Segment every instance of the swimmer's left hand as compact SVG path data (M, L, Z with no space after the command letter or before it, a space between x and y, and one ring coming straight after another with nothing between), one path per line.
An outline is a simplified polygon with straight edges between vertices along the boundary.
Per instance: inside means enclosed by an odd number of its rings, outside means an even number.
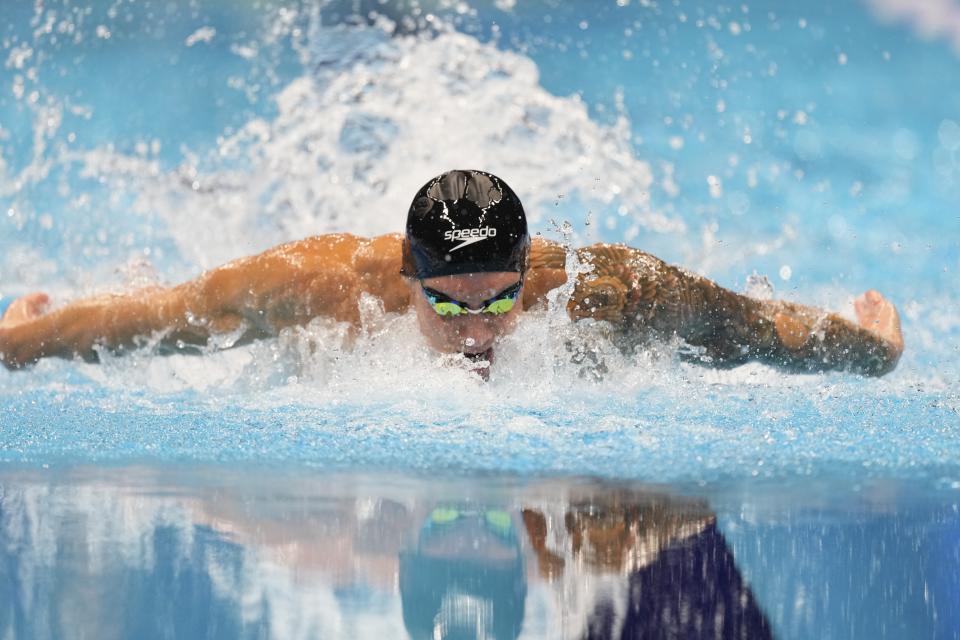
M46 311L50 302L49 296L41 292L35 292L21 297L13 301L7 309L0 321L0 329L13 327L42 316Z
M890 370L894 368L904 349L904 343L901 328L899 315L894 305L876 290L869 290L854 300L854 305L859 325L881 338L887 346L891 357Z

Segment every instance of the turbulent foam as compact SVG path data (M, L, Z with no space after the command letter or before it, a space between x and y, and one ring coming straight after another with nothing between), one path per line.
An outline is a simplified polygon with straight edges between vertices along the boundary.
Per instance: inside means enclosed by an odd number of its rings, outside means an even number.
M713 481L725 477L837 473L877 475L947 474L960 449L956 431L957 404L952 385L914 374L868 382L847 375L789 376L756 364L720 372L677 362L672 344L627 355L612 346L603 323L566 324L560 307L534 312L499 347L489 382L483 383L464 359L438 356L426 348L411 316L370 316L363 335L352 340L343 327L319 321L285 332L279 339L209 355L159 358L146 351L96 365L45 361L31 374L5 374L10 384L27 388L22 398L7 396L20 422L4 432L4 460L128 459L297 461L321 466L406 469L475 469L533 473L584 473L662 481ZM97 382L62 382L73 371ZM60 417L51 423L45 414L51 410Z

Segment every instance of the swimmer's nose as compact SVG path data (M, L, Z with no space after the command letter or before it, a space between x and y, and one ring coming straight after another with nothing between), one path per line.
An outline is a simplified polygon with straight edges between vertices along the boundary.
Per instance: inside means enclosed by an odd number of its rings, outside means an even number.
M465 353L478 353L486 350L492 346L496 336L495 332L489 323L478 317L466 318L459 332L459 336Z

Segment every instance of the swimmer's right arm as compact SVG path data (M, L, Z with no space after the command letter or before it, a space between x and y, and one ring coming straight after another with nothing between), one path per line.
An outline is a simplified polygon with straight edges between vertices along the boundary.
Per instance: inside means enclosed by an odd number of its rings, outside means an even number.
M79 300L52 311L44 312L49 298L43 293L33 293L17 300L10 306L0 323L0 359L8 368L15 369L31 364L45 357L79 357L89 361L97 361L97 348L102 346L115 352L134 345L139 337L147 337L157 332L178 333L181 339L191 339L182 331L173 331L178 322L170 314L176 306L183 306L186 285L171 289L153 288L122 295L101 296ZM191 342L199 343L197 335Z
M0 321L0 360L9 368L19 368L47 357L81 358L96 362L99 348L118 353L145 343L152 337L168 350L188 350L203 347L214 334L232 334L236 345L276 334L285 327L306 323L318 316L351 323L359 322L357 300L364 291L381 298L387 311L403 310L408 300L399 275L400 253L399 235L382 236L368 240L345 234L330 234L278 246L263 253L226 264L182 285L168 288L156 287L119 295L109 295L79 300L44 314L46 295L32 294L14 302Z

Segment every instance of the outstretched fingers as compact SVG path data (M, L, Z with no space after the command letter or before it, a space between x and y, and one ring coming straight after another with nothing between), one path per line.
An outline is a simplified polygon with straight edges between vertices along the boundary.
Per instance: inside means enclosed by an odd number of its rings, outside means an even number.
M35 292L21 297L13 301L0 319L0 362L9 369L18 369L33 361L23 352L24 342L21 332L17 328L44 315L50 305L50 298L45 293Z
M904 346L899 315L895 306L881 294L872 288L854 300L854 305L859 325L877 335L890 345L894 352L894 356L898 358L903 350Z
M51 300L47 294L40 292L35 292L21 297L14 301L7 309L0 321L0 328L9 328L23 323L41 316L45 313Z

